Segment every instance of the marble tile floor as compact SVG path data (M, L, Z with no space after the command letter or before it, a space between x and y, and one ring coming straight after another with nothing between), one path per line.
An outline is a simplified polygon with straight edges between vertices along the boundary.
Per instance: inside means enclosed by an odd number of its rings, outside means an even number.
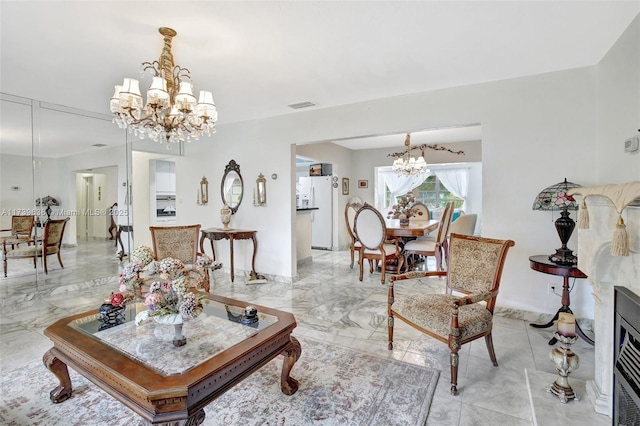
M293 312L298 323L294 335L306 336L358 350L438 369L441 374L426 425L444 426L491 425L499 424L520 425L609 425L610 418L596 413L585 395L585 382L594 375L594 349L580 340L572 348L580 356L580 367L570 377L571 384L583 399L563 404L544 390L555 378L555 369L549 358L551 329L537 329L527 326L531 319L515 319L511 310L501 310L502 314L495 317L493 337L499 367L492 367L483 339L464 345L461 351L458 382L460 394L456 397L449 395L449 351L445 345L414 330L400 321L396 321L394 350L387 350L386 301L386 287L379 284L379 274L366 274L363 282L358 281L357 265L349 269L349 251L313 251L313 260L299 266L299 280L292 284L269 281L265 284L246 285L241 279L232 284L227 273L215 271L211 292L253 303ZM39 270L37 277L29 260L22 265L9 265L9 277L0 279L0 345L0 373L5 373L41 357L51 345L41 332L58 318L96 308L109 293L117 290L117 275L122 265L118 260L112 241L89 241L63 251L64 270L53 257L47 276ZM432 278L403 286L403 292L443 291L444 281Z

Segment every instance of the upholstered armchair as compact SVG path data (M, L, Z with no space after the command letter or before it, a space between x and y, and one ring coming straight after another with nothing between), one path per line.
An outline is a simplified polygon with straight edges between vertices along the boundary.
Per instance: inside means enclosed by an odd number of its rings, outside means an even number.
M4 234L0 237L2 244L6 243L12 246L12 249L21 242L31 240L36 217L32 215L14 215L11 219L11 228L0 229L0 233Z
M463 344L484 337L490 358L494 366L498 366L492 340L492 321L503 268L508 249L516 244L511 240L501 240L455 234L450 234L450 263L447 271L414 271L390 277L388 288L388 349L393 349L394 322L396 318L424 333L448 345L450 350L451 382L451 394L457 395L458 352ZM446 276L446 294L403 294L402 289L403 280L430 276Z
M37 266L37 258L42 257L45 274L48 274L47 257L56 253L61 268L64 268L60 253L61 245L65 228L69 218L57 220L48 220L45 225L42 237L35 240L30 240L28 245L18 246L8 249L7 244L4 245L3 254L3 266L4 276L7 277L7 260L33 258L34 268Z
M356 213L354 224L354 229L357 240L361 242L362 247L359 253L359 280L363 281L363 263L365 258L369 261L370 269L370 273L373 273L374 268L380 261L381 265L381 284L385 285L386 273L386 263L393 259L397 260L398 266L398 271L402 269L404 261L397 239L392 240L388 240L386 234L386 227L384 219L378 210L367 203L365 203Z
M449 229L449 234L454 233L466 235L473 235L474 233L477 221L477 214L461 214L455 221L451 222Z
M149 227L152 237L153 249L156 261L169 257L177 259L183 262L185 266L185 271L194 282L194 287L203 289L209 293L210 287L210 280L209 269L218 269L223 266L219 263L214 262L211 266L198 265L198 258L204 254L198 252L198 244L201 225L176 226L153 226Z

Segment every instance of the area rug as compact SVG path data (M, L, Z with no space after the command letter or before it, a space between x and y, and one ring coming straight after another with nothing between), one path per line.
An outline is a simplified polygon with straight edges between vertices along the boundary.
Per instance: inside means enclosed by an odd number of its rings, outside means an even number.
M291 371L291 376L299 381L299 391L290 397L281 393L279 381L283 358L279 356L206 407L204 425L363 425L424 425L426 420L439 375L439 371L391 359L379 357L305 338L298 337L302 347L301 357ZM1 379L2 405L0 409L0 424L13 426L34 425L83 425L130 425L143 424L140 417L73 370L69 369L73 386L73 398L59 404L50 403L49 393L59 382L38 360L29 363L26 367L4 374Z

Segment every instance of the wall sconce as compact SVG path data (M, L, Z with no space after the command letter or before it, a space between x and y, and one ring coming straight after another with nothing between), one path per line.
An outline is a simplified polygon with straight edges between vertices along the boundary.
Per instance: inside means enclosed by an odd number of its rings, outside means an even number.
M204 175L200 182L200 187L197 196L197 204L200 205L206 205L208 202L208 182Z
M266 179L261 172L256 181L256 192L254 192L254 206L266 206L266 202L267 198L266 193Z

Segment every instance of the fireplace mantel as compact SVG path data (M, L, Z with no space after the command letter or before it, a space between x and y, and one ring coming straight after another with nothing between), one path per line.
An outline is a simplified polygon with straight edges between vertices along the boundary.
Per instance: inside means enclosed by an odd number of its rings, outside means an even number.
M613 286L623 286L640 295L640 181L630 183L574 188L568 193L581 196L587 207L589 218L589 229L578 229L578 266L588 277L588 282L593 286L594 306L595 359L594 380L587 383L587 391L589 398L593 403L597 412L612 416L613 380L613 344L614 312L613 308L614 296ZM629 256L613 256L610 251L616 224L621 216L625 224L629 245Z

